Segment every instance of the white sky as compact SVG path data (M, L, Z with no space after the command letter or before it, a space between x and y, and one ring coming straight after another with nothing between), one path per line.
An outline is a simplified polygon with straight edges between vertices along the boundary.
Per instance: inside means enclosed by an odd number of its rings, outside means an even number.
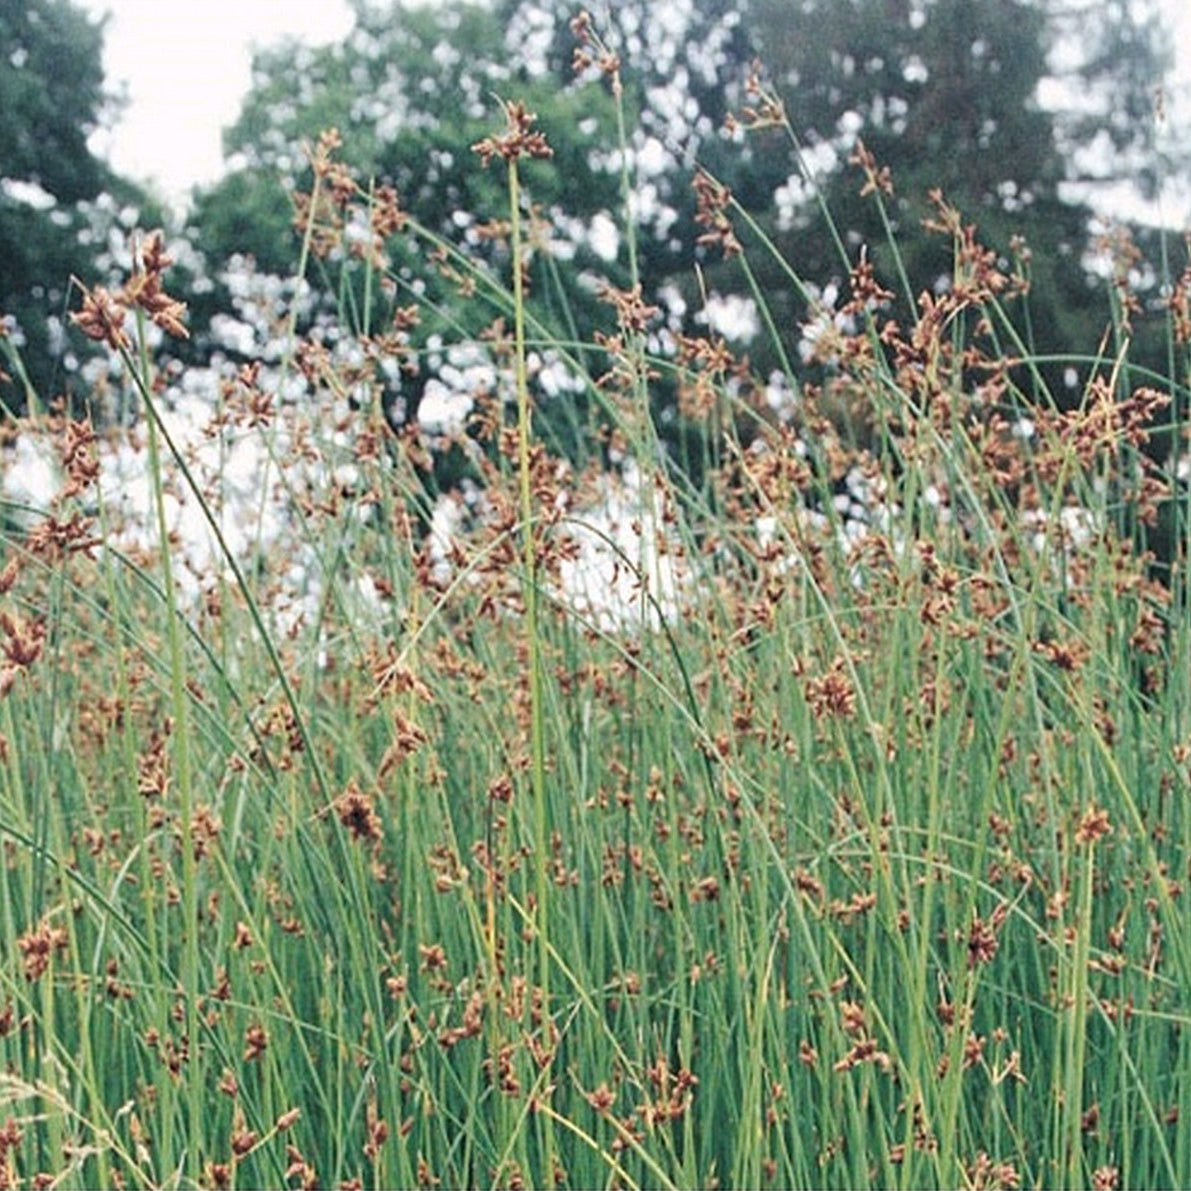
M93 146L121 173L152 185L161 196L179 204L193 184L216 180L222 170L221 130L233 122L249 86L252 48L292 34L314 44L344 37L352 25L352 15L346 0L79 0L95 16L110 14L106 30L104 65L109 86L126 87L129 103L115 129L97 135ZM1173 88L1182 113L1191 112L1191 0L1158 0L1174 39L1177 62ZM1171 196L1160 212L1176 227L1191 222L1188 195ZM1121 214L1143 214L1127 199Z
M179 202L194 183L214 181L223 170L221 131L233 122L249 88L252 48L292 34L314 44L344 37L352 26L352 13L345 0L81 0L81 5L96 17L110 13L105 32L104 68L109 87L125 88L129 102L112 133L98 133L93 146L120 172L140 181L151 181L162 196Z

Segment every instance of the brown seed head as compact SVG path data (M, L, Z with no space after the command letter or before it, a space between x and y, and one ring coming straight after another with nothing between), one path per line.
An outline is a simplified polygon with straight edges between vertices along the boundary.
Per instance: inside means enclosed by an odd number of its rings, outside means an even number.
M519 101L511 101L504 104L507 125L505 133L487 137L471 146L480 157L483 166L487 167L493 158L499 156L510 163L524 156L542 159L552 157L553 152L540 131L533 130L532 126L537 117Z

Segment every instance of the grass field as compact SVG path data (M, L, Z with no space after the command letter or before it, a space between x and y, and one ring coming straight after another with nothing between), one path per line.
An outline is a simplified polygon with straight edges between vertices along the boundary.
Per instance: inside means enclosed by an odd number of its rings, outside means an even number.
M519 166L547 148L513 104L483 153L510 181L503 273L442 242L336 163L332 136L315 149L298 276L320 258L362 293L392 295L384 327L350 326L352 354L310 338L222 385L202 451L181 441L150 342L183 331L161 242L147 237L123 291L83 295L79 321L123 361L122 394L149 414L130 436L39 409L4 432L55 452L60 494L40 509L8 507L0 595L0 919L7 944L0 979L0 1168L5 1186L1144 1187L1191 1185L1191 927L1187 905L1191 731L1188 530L1181 463L1191 273L1169 297L1170 376L1134 366L1120 290L1100 355L1076 360L1080 400L1060 409L1015 329L1026 288L1022 262L1000 261L941 199L936 222L955 247L951 287L898 320L884 280L857 259L837 317L823 310L807 354L829 381L755 380L716 336L659 342L659 318L634 289L603 289L608 328L599 350L561 338L530 315ZM394 430L381 407L380 361L418 361L415 301L383 253L394 235L420 238L431 270L490 313L493 378L452 434L470 474L467 501L435 490L424 433ZM570 373L594 410L584 456L561 458L533 366L548 354ZM713 178L698 179L703 233L748 269L771 245ZM671 385L703 464L697 478L670 463L649 398ZM104 469L131 449L142 462L148 524L132 536ZM248 532L228 519L227 461L246 442L257 450ZM211 523L213 550L196 566L176 519L182 505ZM1138 545L1161 516L1174 560L1163 570ZM857 182L885 202L878 165L859 154ZM351 220L371 230L362 252L335 254ZM264 503L284 508L284 531L265 539ZM784 120L775 100L761 96L758 118ZM276 396L302 378L300 401Z

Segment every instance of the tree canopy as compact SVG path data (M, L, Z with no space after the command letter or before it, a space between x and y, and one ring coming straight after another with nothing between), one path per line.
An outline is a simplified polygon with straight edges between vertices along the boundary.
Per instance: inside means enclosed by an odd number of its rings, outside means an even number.
M609 7L602 35L621 60L637 194L638 245L655 288L676 282L695 300L693 271L691 175L696 162L708 166L777 239L802 274L824 286L848 268L821 217L820 195L853 258L863 242L893 278L884 229L871 202L862 201L847 157L860 139L892 173L896 197L887 210L913 287L929 285L947 269L947 247L920 232L935 187L1003 254L1017 235L1031 248L1033 328L1056 350L1088 347L1100 333L1102 301L1082 271L1092 209L1072 195L1073 180L1134 175L1150 144L1152 91L1170 58L1152 7L1021 0L974 5L961 0L754 0L728 4L633 0ZM503 0L492 9L463 5L410 10L357 4L357 27L343 44L314 50L289 42L257 56L254 88L225 142L236 170L199 199L195 227L213 257L247 249L270 268L284 255L282 187L292 185L304 165L300 145L331 125L342 129L345 159L363 175L393 182L413 215L448 232L499 213L503 200L494 178L477 168L468 147L494 122L496 94L523 98L538 112L558 156L533 179L532 196L575 234L599 213L619 208L615 131L607 96L590 74L575 77L568 0ZM742 142L723 133L725 116L744 102L741 84L755 58L784 99L800 143L794 147L776 134ZM801 311L768 277L776 299L792 325ZM739 285L720 269L716 285ZM591 243L576 235L581 256Z
M846 163L859 141L890 174L894 195L885 207L913 290L947 282L951 245L922 233L921 222L933 214L928 196L937 189L967 222L978 224L981 239L1008 259L1015 236L1029 249L1031 330L1050 351L1094 350L1106 320L1103 290L1092 287L1082 265L1091 237L1091 191L1077 199L1068 183L1089 170L1100 184L1136 174L1136 164L1152 151L1154 88L1170 62L1155 16L1131 5L1061 5L1040 0L1006 0L978 5L952 0L748 0L743 16L763 65L788 107L801 143L784 145L776 134L757 140L740 155L718 154L725 177L759 211L780 246L808 277L822 282L844 269L816 198L820 196L852 254L864 243L890 283L896 278L881 217ZM1104 105L1099 118L1088 118L1088 104Z
M93 281L106 245L103 230L131 205L143 216L147 199L138 189L114 174L88 147L88 138L108 115L112 101L105 88L102 66L103 25L65 0L0 0L0 107L5 117L0 123L0 313L9 318L8 331L18 344L34 390L50 396L71 387L71 374L77 369L83 340L71 332L66 319L67 289L72 273ZM0 388L9 406L24 406L24 386L15 381Z
M629 285L618 135L626 139L637 259L647 294L683 326L700 316L706 289L751 300L738 265L697 244L692 176L700 166L721 180L816 292L831 291L864 250L890 285L905 270L909 300L921 289L946 283L950 247L921 229L936 187L1002 256L1028 245L1031 282L1029 332L1053 352L1093 350L1104 326L1104 297L1085 269L1095 186L1127 176L1152 189L1150 96L1170 56L1152 5L1015 0L973 5L965 0L627 0L595 15L605 46L618 56L626 112L623 133L599 64L575 74L571 0L502 0L490 6L455 2L411 9L355 2L355 27L342 43L315 48L290 40L257 52L251 92L225 138L228 174L195 195L187 230L215 283L232 257L248 257L260 272L288 275L297 260L292 193L309 176L306 149L326 127L341 129L344 159L364 185L394 185L404 209L425 227L484 254L500 251L483 229L507 213L500 177L479 167L471 148L499 119L497 98L517 98L537 112L556 155L527 174L528 195L553 254L568 260L535 287L543 316L582 339L605 317L592 297L594 275ZM85 225L100 193L120 195L113 208L145 200L93 157L86 142L108 105L100 64L102 29L64 0L0 0L0 38L14 48L0 64L0 98L9 116L0 132L0 298L27 338L40 385L62 383L64 286L71 272L87 273ZM796 140L779 131L743 137L728 118L748 105L745 83L756 63L785 105ZM805 297L757 254L751 264L790 356L808 313ZM893 179L882 215L847 162L861 142ZM207 281L193 289L196 354L213 350L204 324L228 303L228 291ZM751 349L758 368L771 367L774 352L760 341ZM392 267L399 276L408 263L397 243Z

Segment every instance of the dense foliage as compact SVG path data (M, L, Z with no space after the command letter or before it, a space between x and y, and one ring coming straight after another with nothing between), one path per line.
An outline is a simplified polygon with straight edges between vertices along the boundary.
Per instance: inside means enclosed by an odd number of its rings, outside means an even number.
M66 0L0 0L0 149L0 313L13 321L9 329L27 348L28 383L45 397L78 387L74 375L80 364L81 337L71 335L67 316L70 276L77 275L89 283L102 279L107 230L118 223L122 208L132 211L131 219L159 219L136 188L118 177L88 149L87 141L110 107L101 66L102 28ZM11 384L0 386L0 397L10 409L25 406L25 378L14 377Z
M802 141L782 82L753 72L713 123L695 98L680 110L737 193L692 162L685 182L654 117L670 102L629 70L635 4L610 29L581 18L567 28L588 79L549 82L558 31L526 7L475 68L507 94L494 121L469 112L464 148L419 100L382 135L380 113L340 106L366 45L279 53L235 144L251 163L196 206L229 240L179 271L169 236L114 226L104 280L71 301L73 330L100 354L90 401L113 414L102 427L63 408L6 421L0 496L0 921L10 945L0 976L0 1184L91 1187L1096 1187L1191 1185L1190 701L1191 526L1184 414L1191 391L1191 259L1174 255L1162 307L1149 311L1136 266L1113 273L1098 317L1117 337L1089 358L1027 338L1036 291L1024 252L1002 253L941 193L919 237L875 152L852 139L839 178L841 214L793 192L842 248L836 279L807 276L782 213L755 211L745 179ZM392 51L361 84L405 97L423 53L451 30L440 13L393 29L361 5L360 24ZM679 261L750 306L759 331L745 348L701 313ZM344 129L316 131L282 110L282 67L320 79L306 98ZM1132 359L1125 327L1151 320L1166 339L1163 373ZM730 10L707 6L703 46L736 44ZM1146 545L1166 515L1170 564L1158 581ZM668 202L682 203L660 257L645 248ZM1076 376L1067 395L1049 384L1053 355ZM438 64L466 93L465 64L443 51ZM881 234L862 252L853 232L867 219ZM251 269L232 242L259 233ZM193 326L197 298L214 303L207 328ZM501 33L476 9L473 37ZM587 187L567 216L572 172Z

